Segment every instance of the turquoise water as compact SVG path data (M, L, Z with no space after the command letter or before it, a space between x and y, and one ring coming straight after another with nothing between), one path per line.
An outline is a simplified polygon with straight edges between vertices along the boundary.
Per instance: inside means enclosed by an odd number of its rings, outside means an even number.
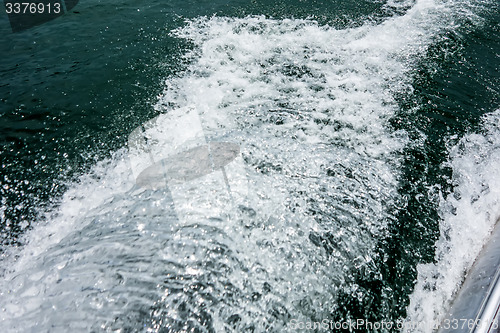
M173 332L308 331L297 323L364 319L372 322L431 321L439 319L499 213L499 67L500 39L498 2L451 1L259 2L103 2L82 0L71 13L20 33L11 33L6 15L0 15L1 220L2 270L0 326L6 331L58 331L70 327L83 331L158 331ZM170 124L165 115L192 108L199 113L205 135L239 143L249 189L247 202L230 215L185 222L174 209L174 191L137 189L129 136L135 128L158 116L166 122L151 131L166 142ZM364 326L353 331L375 331Z

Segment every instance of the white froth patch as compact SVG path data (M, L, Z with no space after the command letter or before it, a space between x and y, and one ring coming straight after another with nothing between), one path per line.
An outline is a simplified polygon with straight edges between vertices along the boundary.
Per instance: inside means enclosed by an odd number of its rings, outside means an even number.
M178 36L192 40L197 46L190 56L195 60L190 69L191 75L178 79L169 79L162 100L166 103L174 101L182 106L187 105L200 111L207 129L233 129L239 126L251 127L274 112L295 113L295 119L274 130L285 132L302 128L297 134L299 139L315 143L337 141L375 157L401 148L401 140L394 140L384 127L388 118L393 115L395 106L390 92L405 86L405 62L394 59L426 46L417 23L410 16L387 21L379 26L364 26L356 29L338 30L328 27L318 26L314 21L296 20L285 20L279 21L258 17L239 19L221 18L201 19L188 22L187 26L174 32ZM320 126L312 120L317 119L340 124L340 129L333 126ZM164 110L159 101L158 109Z
M106 203L113 199L116 195L132 188L135 183L129 165L125 150L120 150L114 154L114 158L97 163L89 174L82 175L77 183L72 185L59 201L55 210L45 214L44 222L25 234L21 242L26 244L21 248L22 253L18 253L18 249L10 249L11 253L5 255L9 264L6 270L7 276L13 275L18 271L22 271L31 266L35 260L50 248L58 244L63 238L90 223L88 217L95 215L97 211L102 211L106 209Z
M484 118L484 134L470 134L461 139L459 143L450 149L450 159L449 164L453 169L453 179L456 185L454 193L446 198L441 198L440 210L442 219L440 227L441 235L436 247L436 264L427 264L418 266L418 280L408 308L408 321L415 323L437 323L441 320L464 279L465 272L469 270L494 226L500 215L500 146L500 109ZM425 329L412 331L415 332L426 332Z
M326 318L335 307L336 288L356 269L369 266L375 244L386 229L388 218L385 204L390 206L398 194L399 153L407 143L406 133L393 133L387 121L396 114L397 105L393 99L393 92L408 89L412 63L426 48L446 25L447 8L432 1L417 1L406 15L389 19L379 25L367 24L357 28L340 30L308 20L276 20L263 17L231 18L201 18L188 21L186 26L175 31L174 35L193 41L194 50L185 56L192 62L185 75L167 79L166 88L156 107L158 111L169 112L173 102L176 108L190 107L199 111L205 133L209 136L219 133L235 133L243 143L242 152L249 169L248 176L258 199L253 207L261 214L274 218L266 230L253 229L252 238L257 243L278 245L260 251L259 265L283 281L283 286L290 284L297 286L293 294L283 289L287 309L295 318L306 317ZM285 232L292 225L298 234L327 233L338 241L330 255L319 255L306 237L293 238ZM282 256L283 251L304 260L300 275ZM301 314L292 304L313 299L316 305L314 312ZM319 294L314 291L322 286L325 290ZM309 215L310 210L315 210L316 218ZM251 322L250 315L241 322ZM326 177L326 169L334 176ZM303 248L299 256L295 248Z

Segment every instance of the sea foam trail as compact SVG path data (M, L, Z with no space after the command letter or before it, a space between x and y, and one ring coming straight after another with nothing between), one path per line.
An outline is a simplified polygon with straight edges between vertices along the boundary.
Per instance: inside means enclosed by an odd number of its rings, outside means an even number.
M337 288L355 288L346 282L355 270L371 270L373 251L378 239L385 233L389 211L398 194L399 153L408 141L404 132L391 132L387 123L398 108L391 94L407 88L412 61L423 52L442 27L450 24L447 6L430 1L417 1L404 15L390 18L378 25L366 24L357 28L339 30L307 20L275 20L262 17L194 19L173 33L194 43L193 51L187 55L191 63L183 76L169 79L156 107L164 121L173 108L190 108L198 111L207 138L219 138L240 144L250 187L247 205L239 207L231 216L208 216L191 224L182 223L176 218L168 190L147 190L134 187L134 180L123 149L112 159L99 164L68 191L47 221L28 234L26 246L10 262L1 286L0 323L4 331L62 331L68 328L83 330L211 331L287 331L291 318L301 322L326 319L335 308ZM160 140L165 127L148 129Z
M442 219L440 227L441 235L436 248L436 264L426 264L418 267L418 280L408 308L408 322L423 325L406 331L417 332L429 332L428 325L438 323L442 320L451 301L463 281L466 271L470 268L489 235L500 215L500 110L484 116L483 133L469 134L462 138L459 143L449 149L450 156L449 165L453 170L454 191L448 198L441 198L440 211Z

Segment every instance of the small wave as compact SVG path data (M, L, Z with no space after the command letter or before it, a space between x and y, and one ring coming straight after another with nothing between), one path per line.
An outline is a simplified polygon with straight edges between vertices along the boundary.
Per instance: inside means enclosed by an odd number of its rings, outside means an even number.
M455 145L449 148L450 158L448 164L453 170L453 178L454 192L445 198L441 197L440 212L442 218L440 228L441 234L436 246L436 263L418 266L418 280L411 298L411 302L408 308L408 320L414 323L438 323L442 320L451 301L461 284L467 271L469 270L500 215L500 170L498 166L500 162L500 109L485 116L483 123L483 133L468 134Z

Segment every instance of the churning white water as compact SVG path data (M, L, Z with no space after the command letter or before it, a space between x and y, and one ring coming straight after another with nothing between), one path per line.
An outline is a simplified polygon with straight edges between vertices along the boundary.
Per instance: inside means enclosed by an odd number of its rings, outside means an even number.
M99 163L69 189L57 207L25 237L26 245L19 250L13 250L3 264L4 276L0 289L0 325L2 332L19 331L54 332L72 330L85 331L196 331L200 332L287 331L289 320L309 321L326 319L335 308L338 288L355 288L343 283L355 270L370 270L375 243L386 231L389 209L398 195L399 154L408 140L404 132L391 132L387 121L398 111L392 93L408 89L413 62L443 29L453 23L453 8L448 2L416 1L404 15L392 17L377 25L371 22L355 28L337 29L308 20L276 20L264 17L230 18L195 18L171 34L193 42L187 71L169 79L156 107L161 115L149 132L159 142L169 131L169 115L179 110L196 110L205 138L238 143L249 190L244 202L229 208L227 214L199 213L201 197L218 193L192 192L192 203L181 207L187 215L179 218L172 188L147 189L137 186L127 148L121 150L111 159ZM425 316L427 295L421 281L414 296L414 316ZM450 257L443 253L438 268L455 279L446 281L456 286L458 272L443 269ZM443 233L459 233L464 227L455 228L451 216L445 218ZM459 174L468 157L456 154L453 164ZM435 306L442 306L451 291L433 297ZM464 188L464 198L482 189ZM480 195L475 207L488 204ZM470 241L474 250L481 245L476 239ZM429 273L432 268L421 268L422 277ZM462 266L467 265L472 258L465 259ZM332 241L326 244L324 234Z
M449 164L453 170L453 180L456 187L452 195L446 198L441 198L440 211L442 219L440 227L441 235L437 243L436 258L436 264L430 264L422 265L418 268L419 278L411 298L411 302L408 311L408 320L412 322L426 324L409 331L418 332L428 332L428 326L440 322L444 316L451 300L464 278L465 273L472 265L482 247L500 215L500 109L485 116L483 123L483 133L465 135L456 146L450 147L450 157Z

